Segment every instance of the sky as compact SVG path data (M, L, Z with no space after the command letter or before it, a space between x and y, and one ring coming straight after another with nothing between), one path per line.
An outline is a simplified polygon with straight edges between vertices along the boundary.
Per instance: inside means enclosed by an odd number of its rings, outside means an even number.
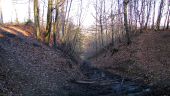
M4 22L8 22L15 21L16 17L17 15L19 20L21 22L22 22L26 21L28 17L28 0L18 0L16 4L13 0L1 0L2 3L1 3L3 15ZM92 7L94 7L90 3L89 5L90 1L94 1L92 0L83 0L83 5L82 7L84 11L83 10L82 16L82 20L81 20L83 24L83 26L87 26L92 25L94 21L92 15L91 17L92 11L94 11ZM76 24L77 20L77 16L80 5L80 2L77 2L80 0L73 0L72 7L71 6L70 16L74 21ZM42 13L42 9L44 2L41 1L43 0L40 0L40 14ZM33 8L31 8L31 19L33 19ZM47 4L45 5L45 9L46 11ZM44 19L46 19L46 15L45 14ZM91 6L91 9L88 8L90 8Z
M2 9L4 20L4 22L11 22L11 20L14 21L16 17L16 14L18 17L19 21L24 21L28 16L28 9L27 11L28 7L28 0L20 0L21 2L17 4L16 5L13 1L12 3L12 0L2 0L1 6L2 4ZM17 11L17 14L16 13Z
M3 14L4 22L8 22L15 21L16 15L17 15L20 22L23 22L27 20L28 18L28 0L1 0L2 3L1 3ZM76 24L78 19L77 16L78 18L78 13L81 7L83 11L82 14L81 22L82 20L82 25L86 27L90 27L93 23L94 25L95 20L93 16L91 16L95 14L94 4L95 0L82 0L83 6L80 7L80 2L77 2L81 0L79 0L73 0L72 7L71 6L70 16ZM42 9L44 2L41 1L43 0L40 0L40 13L41 15ZM33 8L31 8L31 17L33 21ZM107 0L107 2L109 2L112 0ZM46 15L45 14L44 19L46 19ZM46 7L44 8L47 8L47 4L45 5ZM18 1L17 3L13 1ZM159 3L160 0L158 0ZM34 5L32 4L31 4L32 6ZM158 9L158 4L157 7ZM48 0L44 0L46 1ZM108 7L107 5L106 7ZM157 15L156 16L157 18Z

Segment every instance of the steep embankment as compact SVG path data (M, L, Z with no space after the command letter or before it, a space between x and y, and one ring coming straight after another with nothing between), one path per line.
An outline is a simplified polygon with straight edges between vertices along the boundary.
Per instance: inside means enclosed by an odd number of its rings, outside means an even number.
M79 70L78 65L74 64L71 60L64 57L62 53L58 50L54 50L38 42L37 41L37 40L33 38L33 33L29 32L28 27L14 26L9 25L7 26L0 26L1 30L0 31L0 95L17 96L21 95L26 96L38 96L42 95L55 96L62 96L67 95L67 90L69 87L68 81L74 79L81 78L82 76Z
M137 81L143 81L146 83L164 88L165 88L165 91L170 89L170 41L170 32L168 31L162 31L156 32L150 31L152 32L146 32L134 38L132 44L128 46L124 45L120 46L119 51L112 56L111 57L111 52L106 53L106 57L105 54L104 54L98 57L93 59L93 63L96 67L107 70L113 73L119 74L127 77L132 78Z

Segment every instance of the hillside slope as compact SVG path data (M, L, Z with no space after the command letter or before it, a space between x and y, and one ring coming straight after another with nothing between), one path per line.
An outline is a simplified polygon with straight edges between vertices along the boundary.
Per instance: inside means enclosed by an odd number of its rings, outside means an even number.
M0 80L0 95L17 96L23 95L24 96L63 96L67 95L67 91L65 89L69 86L68 81L74 79L81 78L82 76L79 70L78 65L74 64L71 60L66 58L59 50L55 50L48 47L40 43L35 39L33 38L33 34L26 29L28 29L25 25L25 27L9 25L7 26L0 26Z
M94 66L101 69L107 70L115 74L115 73L123 76L131 78L137 81L141 81L151 85L159 86L163 87L167 89L169 88L170 89L170 43L170 32L168 31L151 32L153 31L149 32L146 32L136 37L132 40L132 44L128 46L124 45L120 46L118 53L117 51L112 57L110 51L98 57L93 59L92 61L93 66Z

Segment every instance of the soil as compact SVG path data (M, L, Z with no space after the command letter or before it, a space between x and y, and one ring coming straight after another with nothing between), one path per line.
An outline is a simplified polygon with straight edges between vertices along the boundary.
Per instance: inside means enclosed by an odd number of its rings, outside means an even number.
M120 45L118 52L114 53L112 57L111 51L113 50L108 50L107 53L101 54L96 58L93 58L92 61L93 66L101 69L106 70L114 74L116 74L125 77L130 78L138 82L143 82L150 85L155 86L156 90L155 92L161 94L170 94L170 69L170 32L168 31L154 31L150 30L148 31L143 33L138 36L133 38L132 40L132 44L128 46L124 44Z
M170 31L157 31L155 32L151 30L133 38L132 43L128 46L123 44L119 46L119 50L112 55L112 50L108 50L107 52L101 54L95 58L90 61L83 61L81 65L73 62L69 57L64 54L59 50L51 48L39 42L35 39L35 35L33 31L33 27L29 26L7 25L0 26L0 96L166 96L170 95L170 56Z
M73 62L59 50L55 50L39 42L34 38L34 34L30 34L30 27L25 27L10 25L6 25L4 26L0 26L1 27L0 32L0 65L1 70L0 71L0 96L54 96L68 96L68 92L64 88L69 85L69 81L73 79L78 79L83 78L83 76L80 71L78 65Z

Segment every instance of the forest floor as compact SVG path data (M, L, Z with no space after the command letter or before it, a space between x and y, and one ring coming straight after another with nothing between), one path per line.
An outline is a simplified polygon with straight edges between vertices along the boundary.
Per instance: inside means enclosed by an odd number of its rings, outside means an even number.
M47 46L42 43L37 41L33 32L33 27L29 26L21 25L23 26L15 25L1 25L0 28L0 96L125 96L121 94L125 94L128 96L146 96L145 94L150 93L151 86L155 86L157 92L159 90L160 95L156 92L156 95L152 96L162 96L161 92L165 92L162 94L165 96L170 89L170 70L170 32L166 31L154 32L151 31L143 33L136 37L132 39L132 44L128 46L124 45L121 45L118 52L114 53L112 57L109 49L105 54L100 54L97 58L93 58L91 62L83 62L82 67L80 64L76 64L59 50L55 50Z
M106 70L112 73L120 75L124 77L130 78L134 80L139 82L143 82L152 86L155 86L155 91L159 92L161 94L170 94L170 44L170 31L154 31L150 30L146 32L145 32L134 38L133 38L132 42L133 43L128 46L124 45L119 46L119 51L115 53L111 57L111 51L109 51L109 50L105 53L100 54L98 57L92 59L92 63L94 67L101 69ZM157 96L159 95L158 93Z
M0 96L57 96L68 96L67 90L72 86L69 86L68 81L74 79L79 79L83 77L80 71L79 70L79 66L73 62L66 56L60 51L59 50L55 50L39 42L34 38L33 31L33 27L27 26L5 25L1 25L0 28Z

